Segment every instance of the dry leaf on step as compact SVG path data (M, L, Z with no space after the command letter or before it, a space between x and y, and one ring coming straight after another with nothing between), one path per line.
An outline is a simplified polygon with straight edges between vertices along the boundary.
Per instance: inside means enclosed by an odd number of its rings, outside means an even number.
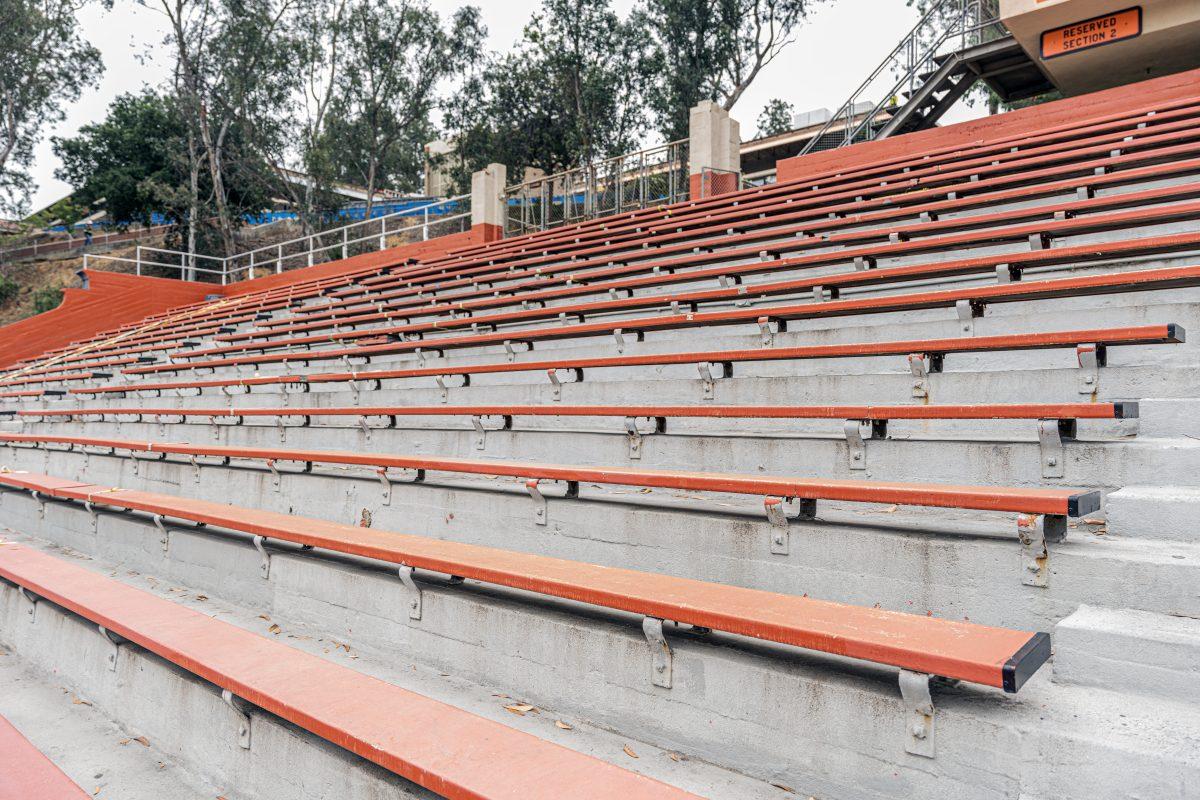
M624 753L629 756L633 758L640 758L632 748L627 743L623 748Z
M573 730L572 726L560 720L556 720L555 724L559 729L566 730Z

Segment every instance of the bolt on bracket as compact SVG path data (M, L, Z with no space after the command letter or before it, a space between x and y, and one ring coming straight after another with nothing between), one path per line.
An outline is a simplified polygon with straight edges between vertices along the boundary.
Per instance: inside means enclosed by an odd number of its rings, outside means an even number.
M844 430L848 447L848 465L851 470L865 470L867 465L866 448L865 441L872 439L881 439L886 438L887 420L860 420L854 419L844 421Z
M252 539L253 545L259 553L261 557L260 572L261 577L265 580L269 579L271 564L271 554L265 549L266 537L259 535L255 535Z
M664 620L646 615L643 619L642 628L650 650L651 658L651 678L653 685L671 689L672 684L673 662L673 652L663 633Z
M810 521L816 517L816 503L815 499L801 498L793 502L791 498L767 496L764 500L764 511L771 527L770 536L770 553L778 555L788 555L790 550L790 525L789 512L795 509L794 519L798 521Z
M98 633L112 646L109 653L106 657L109 671L116 671L120 649L120 645L129 641L121 636L114 633L101 625L97 625Z
M226 689L222 691L222 699L238 716L238 746L248 751L251 747L251 705L235 695L230 690Z
M1107 365L1107 351L1105 346L1093 343L1082 343L1077 345L1076 352L1079 370L1078 390L1080 394L1089 394L1094 396L1098 393L1100 381L1099 368Z
M935 708L932 702L930 690L931 675L901 669L899 675L899 684L905 712L904 718L905 730L905 751L911 754L929 758L935 758Z
M1067 526L1066 517L1061 515L1031 515L1021 514L1017 521L1017 532L1021 550L1020 555L1022 585L1044 588L1048 585L1048 543L1062 542L1066 538Z
M408 617L413 620L421 620L423 605L423 598L422 591L413 578L415 571L413 567L401 564L398 569L398 576L408 596Z
M1077 431L1077 419L1040 419L1038 423L1039 446L1043 478L1062 478L1065 474L1065 456L1063 442L1075 440Z

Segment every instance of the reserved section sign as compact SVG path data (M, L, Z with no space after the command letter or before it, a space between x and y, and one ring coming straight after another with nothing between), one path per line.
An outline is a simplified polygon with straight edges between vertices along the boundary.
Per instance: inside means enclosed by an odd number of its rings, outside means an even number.
M1110 13L1043 32L1041 39L1041 54L1044 59L1052 58L1108 44L1140 35L1142 31L1142 10L1139 6Z

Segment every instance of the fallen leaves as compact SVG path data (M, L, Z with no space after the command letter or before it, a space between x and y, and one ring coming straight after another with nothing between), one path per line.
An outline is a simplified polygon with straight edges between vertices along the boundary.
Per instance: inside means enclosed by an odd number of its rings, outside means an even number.
M268 629L271 634L278 635L281 633L281 629L279 625L273 623Z
M573 726L570 725L560 720L556 720L555 723L556 727L562 730L573 730Z
M537 710L534 706L527 704L515 703L504 706L505 710L510 712L519 716L524 716L530 712L536 712Z
M73 695L72 698L72 703L75 705L80 705L93 706L92 702L85 700Z
M143 746L149 748L150 744L148 738L143 735L143 736L134 737L133 741L137 742Z
M640 758L630 745L626 744L623 748L623 752L628 756L635 759Z

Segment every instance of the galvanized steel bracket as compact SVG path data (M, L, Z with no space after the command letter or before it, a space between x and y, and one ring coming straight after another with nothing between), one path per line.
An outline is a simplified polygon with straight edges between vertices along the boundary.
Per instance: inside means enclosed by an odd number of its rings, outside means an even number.
M653 685L668 688L672 688L673 658L673 652L663 633L664 620L646 615L643 619L642 628L650 650L651 658L651 678Z
M1021 550L1020 557L1022 585L1044 588L1048 585L1048 544L1060 542L1065 539L1067 531L1067 521L1065 516L1057 515L1022 515L1017 518L1017 530Z
M106 658L109 671L116 671L120 649L120 645L129 641L121 636L114 633L101 625L97 625L98 631L102 638L111 645L110 651Z
M930 691L931 675L901 669L899 675L899 684L905 712L905 749L908 753L928 758L935 758L935 732L936 712L932 700Z
M886 438L887 420L845 420L844 428L848 449L848 465L850 470L865 470L867 465L865 440Z
M1079 373L1078 388L1079 394L1088 394L1094 396L1098 393L1100 381L1099 368L1106 365L1107 353L1105 346L1092 343L1082 343L1077 345L1076 350L1077 360L1080 368Z
M271 566L271 554L265 549L266 537L259 535L255 535L252 540L254 547L259 552L261 557L260 572L261 577L265 580L269 579Z
M398 575L408 597L408 615L411 620L421 620L423 606L423 598L421 589L416 583L413 576L415 571L413 567L406 565L401 565L398 569Z
M238 716L238 746L249 751L251 747L251 718L250 714L252 706L234 694L226 688L222 693L222 699Z
M1077 429L1077 419L1040 419L1038 423L1038 430L1042 477L1047 478L1061 478L1065 476L1065 456L1063 442L1075 440Z
M768 496L764 498L764 510L768 521L771 526L770 537L770 553L778 555L788 555L790 551L790 528L792 520L809 521L816 517L816 500L804 498L794 501L790 498L784 498ZM790 518L789 513L794 512Z

